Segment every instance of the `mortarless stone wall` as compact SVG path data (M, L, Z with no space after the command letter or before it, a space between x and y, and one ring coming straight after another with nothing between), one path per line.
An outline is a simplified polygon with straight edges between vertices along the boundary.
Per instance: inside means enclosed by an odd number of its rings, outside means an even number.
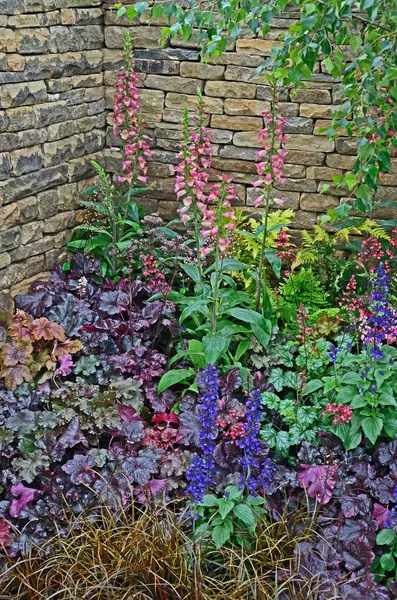
M142 201L148 211L158 211L165 218L174 218L178 204L175 200L173 175L184 105L194 111L197 87L203 92L209 113L208 125L213 135L214 173L228 173L235 179L239 205L251 210L256 191L250 184L255 176L255 157L258 131L262 125L261 113L266 106L267 88L256 68L271 51L281 33L287 29L298 15L291 10L273 21L273 28L266 39L255 39L246 31L238 41L230 43L221 61L200 64L196 40L171 42L162 50L158 44L164 22L149 24L145 17L130 23L125 18L116 22L116 12L107 0L0 0L0 291L0 314L8 310L10 297L26 288L29 282L47 276L54 262L65 257L64 247L79 216L77 209L79 192L86 187L94 172L89 162L94 159L104 163L109 172L117 169L117 159L107 148L118 143L112 135L111 118L116 67L120 66L125 29L129 29L135 50L136 68L140 73L141 105L152 141L154 159L150 166L150 191ZM332 183L332 177L353 166L355 150L355 139L328 140L323 131L339 98L338 85L319 63L312 82L295 94L287 89L282 91L281 111L288 123L286 184L277 186L273 193L286 199L286 206L296 210L295 229L310 228L324 211L346 200L345 193L331 186L325 195L318 193L324 183ZM385 199L397 199L397 164L394 160L395 173L385 176L380 196Z

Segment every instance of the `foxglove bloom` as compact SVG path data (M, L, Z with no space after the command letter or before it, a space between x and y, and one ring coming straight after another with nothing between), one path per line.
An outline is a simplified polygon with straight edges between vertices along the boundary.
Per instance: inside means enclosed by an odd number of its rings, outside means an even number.
M243 450L243 455L240 462L244 473L243 482L253 494L257 492L259 488L267 487L271 479L274 467L269 459L261 460L260 455L262 447L259 437L262 412L262 405L261 394L259 390L255 389L247 400L246 407L246 422L244 426L244 437L235 443Z
M215 462L213 456L215 448L215 442L217 431L217 420L219 409L219 374L217 369L213 365L209 365L197 376L197 382L201 390L199 445L202 455L196 454L193 458L189 469L186 474L189 485L187 491L194 502L199 503L201 502L209 484L214 483L214 479L216 472Z

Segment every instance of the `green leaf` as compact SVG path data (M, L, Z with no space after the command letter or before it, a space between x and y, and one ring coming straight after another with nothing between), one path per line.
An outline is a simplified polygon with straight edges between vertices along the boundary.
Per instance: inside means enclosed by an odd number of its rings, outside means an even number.
M211 494L205 494L203 498L203 500L201 504L206 507L218 507L218 503L219 501L217 497L215 495Z
M246 353L249 348L251 344L250 340L244 340L239 343L239 344L236 350L235 356L234 358L236 362L238 362L242 356Z
M333 427L333 431L336 436L342 441L346 450L347 451L355 449L361 442L362 438L361 432L356 430L349 424L336 425L338 426Z
M225 489L225 497L227 494L227 497L231 500L236 500L241 498L243 494L243 490L236 486L227 486Z
M211 364L215 364L220 356L227 348L230 342L230 338L225 337L221 332L217 333L208 333L202 340L204 353L206 362Z
M222 271L236 271L243 270L252 269L252 266L235 259L225 258L222 262ZM212 264L206 271L207 274L215 270L215 264Z
M386 553L388 554L383 554L380 559L380 561L382 568L386 571L390 571L394 570L395 566L395 560L392 554L390 553Z
M256 522L256 518L254 513L248 505L244 504L237 504L233 509L234 515L238 518L245 524L250 527L254 526Z
M342 377L341 382L345 384L356 385L361 385L363 380L362 381L362 377L359 374L351 372L347 373Z
M190 379L194 376L195 372L192 368L188 369L177 369L171 370L165 373L161 378L158 387L158 393L160 393L172 386Z
M357 394L357 387L348 386L344 386L341 390L340 389L336 397L336 402L339 403L349 403Z
M208 306L206 301L202 300L197 301L192 303L185 307L181 314L179 319L179 323L182 324L184 320L193 314L198 313L208 316L209 312Z
M214 529L212 533L212 538L217 548L220 548L230 539L231 535L229 528L224 525L217 525Z
M370 441L374 445L381 432L383 427L383 420L379 417L366 417L361 424L365 435Z
M268 383L269 383L273 384L274 388L279 392L283 389L284 385L284 373L282 369L280 368L275 368L273 369L272 369L268 378Z
M253 310L241 308L234 308L225 312L232 316L241 321L253 324L262 325L264 320L262 316L257 312Z
M225 498L220 498L218 501L219 512L223 520L224 518L232 511L235 505L233 501L229 499Z
M302 392L302 396L306 396L324 387L324 385L322 381L318 379L314 380L310 380L304 387Z
M291 444L290 440L289 433L285 431L278 431L276 437L275 452L279 454L283 457L289 456L288 455Z
M270 339L270 334L261 327L259 325L252 323L251 325L251 329L254 335L264 348L268 346ZM270 324L271 325L270 321L266 322Z
M394 531L391 529L385 528L377 533L376 539L376 543L380 545L392 545L394 542L396 537Z
M191 279L196 283L200 283L200 272L197 266L189 264L182 264L184 263L180 264L181 268L183 269L190 279Z

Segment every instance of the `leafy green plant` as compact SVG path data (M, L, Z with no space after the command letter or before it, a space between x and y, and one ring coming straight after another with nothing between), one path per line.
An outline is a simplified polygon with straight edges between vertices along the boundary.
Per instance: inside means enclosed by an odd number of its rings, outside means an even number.
M377 533L376 540L376 544L381 547L381 555L375 557L371 567L372 571L377 577L380 580L387 578L393 581L397 581L397 535L393 528L385 528Z
M195 518L194 539L206 538L209 534L216 547L220 548L228 543L244 546L249 545L255 537L258 521L265 516L266 512L263 507L265 499L258 496L245 496L243 490L236 486L226 486L222 497L218 497L213 494L205 494L203 502L195 507L197 514Z

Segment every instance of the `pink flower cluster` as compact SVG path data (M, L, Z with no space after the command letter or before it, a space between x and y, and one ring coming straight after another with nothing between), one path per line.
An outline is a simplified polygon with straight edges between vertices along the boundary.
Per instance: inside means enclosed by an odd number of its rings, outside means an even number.
M120 136L122 143L122 174L117 177L119 182L127 182L132 187L138 182L147 183L147 161L153 157L148 144L150 138L144 134L145 125L140 114L139 103L139 91L136 85L138 77L134 70L134 65L130 42L127 37L124 50L124 64L118 71L118 78L116 84L117 92L114 97L113 129L115 136ZM113 151L119 148L112 148Z
M157 265L156 261L153 255L149 253L149 254L142 256L143 267L143 274L149 281L148 283L150 288L154 291L163 293L164 296L167 296L171 289L163 273L159 269Z
M218 181L211 186L207 194L206 189L208 185L212 161L211 134L204 126L205 112L205 105L200 95L195 119L197 123L193 128L189 128L189 119L187 111L185 111L182 139L180 146L180 151L177 156L180 160L179 164L175 167L176 178L175 187L176 196L182 203L182 207L178 209L181 220L185 225L191 220L197 229L197 233L200 237L200 253L202 258L208 255L217 244L220 253L224 253L231 243L231 233L235 228L236 217L231 202L236 196L232 180L225 175L218 177Z
M333 425L337 425L343 423L348 423L351 419L353 414L353 410L349 407L342 404L331 403L333 404L328 404L322 414L325 415L329 414L333 414L334 416L332 423Z
M297 323L299 331L300 332L296 335L296 339L304 343L309 335L313 333L313 329L308 324L308 315L307 310L303 304L300 304L297 311Z
M263 144L264 149L257 152L256 157L256 168L259 179L253 182L253 187L264 191L254 200L254 206L259 207L266 199L274 182L285 183L286 179L281 175L287 152L278 146L286 143L286 139L283 129L287 124L284 118L280 115L279 106L279 92L273 87L269 88L273 97L269 99L272 105L272 111L266 110L262 113L264 120L264 127L259 133L258 137L259 143ZM278 206L284 205L284 200L280 198L274 198L273 203Z

